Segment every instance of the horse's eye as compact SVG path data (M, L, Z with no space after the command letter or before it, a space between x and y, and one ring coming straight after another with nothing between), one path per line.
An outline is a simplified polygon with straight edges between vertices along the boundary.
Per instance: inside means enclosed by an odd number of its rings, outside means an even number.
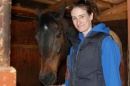
M58 39L59 38L61 37L61 34L58 34L56 35Z

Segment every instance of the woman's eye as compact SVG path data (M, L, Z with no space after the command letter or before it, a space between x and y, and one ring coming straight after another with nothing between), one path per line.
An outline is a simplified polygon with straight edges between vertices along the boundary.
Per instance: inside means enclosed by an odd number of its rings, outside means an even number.
M84 16L81 16L81 18L84 18Z
M75 20L77 18L72 18L72 20Z

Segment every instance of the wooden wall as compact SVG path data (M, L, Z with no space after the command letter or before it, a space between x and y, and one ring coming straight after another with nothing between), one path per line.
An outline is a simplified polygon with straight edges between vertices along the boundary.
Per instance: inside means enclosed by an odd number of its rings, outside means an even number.
M38 74L39 74L40 66L40 56L39 51L35 38L34 38L36 30L36 21L32 20L24 20L24 18L21 19L23 20L19 19L12 19L11 24L11 65L16 68L17 72L17 86L40 86Z

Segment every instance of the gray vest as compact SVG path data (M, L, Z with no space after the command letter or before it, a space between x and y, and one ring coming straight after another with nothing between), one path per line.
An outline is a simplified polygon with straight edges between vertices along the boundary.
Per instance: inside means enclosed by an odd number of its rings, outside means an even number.
M102 51L101 53L102 40L107 36L109 35L101 32L96 33L98 32L94 32L90 34L90 36L85 38L78 51L78 54L77 52L78 46L76 45L80 43L73 43L74 46L73 47L74 52L73 53L71 58L72 64L72 69L70 73L70 77L71 77L69 81L69 86L105 86L105 83L103 74L101 58L101 55Z

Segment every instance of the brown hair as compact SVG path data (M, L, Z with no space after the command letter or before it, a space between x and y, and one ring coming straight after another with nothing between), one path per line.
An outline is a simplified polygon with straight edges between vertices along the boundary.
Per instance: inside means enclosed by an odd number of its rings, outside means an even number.
M79 1L72 4L70 8L70 13L75 7L86 8L87 13L90 15L92 12L94 15L94 17L97 21L98 19L99 11L97 5L93 2L91 1L93 0L79 0Z

